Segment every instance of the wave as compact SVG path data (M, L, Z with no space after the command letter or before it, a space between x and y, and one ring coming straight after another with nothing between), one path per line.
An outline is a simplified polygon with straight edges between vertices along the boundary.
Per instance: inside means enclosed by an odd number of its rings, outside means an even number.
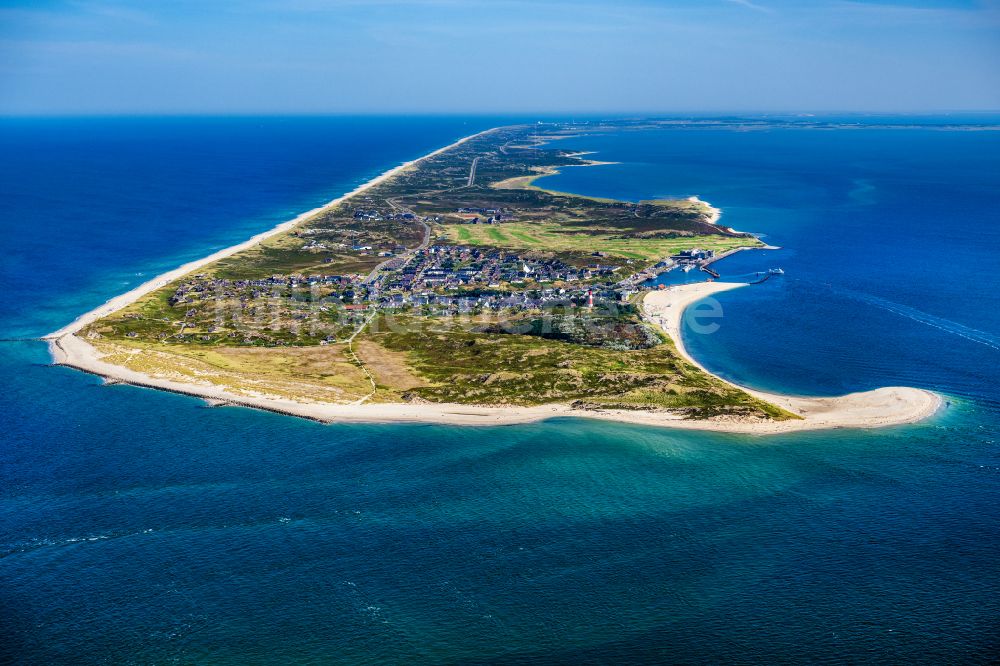
M104 534L99 534L75 537L68 537L60 539L40 538L35 538L25 541L6 544L0 546L0 559L11 555L28 552L48 547L66 546L79 543L85 543L130 537L149 534L155 531L151 528L137 532L127 532Z
M986 332L934 315L922 311L912 307L869 294L849 289L829 286L831 290L835 293L859 300L909 319L988 347L1000 352L1000 338Z

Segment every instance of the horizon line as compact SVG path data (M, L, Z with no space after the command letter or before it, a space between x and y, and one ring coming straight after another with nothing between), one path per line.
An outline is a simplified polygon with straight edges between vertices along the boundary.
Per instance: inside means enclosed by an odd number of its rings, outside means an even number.
M0 110L0 119L77 118L246 118L281 117L376 117L391 118L424 117L479 118L525 118L532 117L565 119L574 117L587 118L644 119L660 117L694 116L698 117L753 116L783 116L816 117L837 115L854 116L890 116L981 115L1000 114L1000 108L994 109L874 110L802 109L652 110L523 111L484 112L480 111L415 111L399 112L367 110L345 111L252 111L125 111L48 111L7 113Z

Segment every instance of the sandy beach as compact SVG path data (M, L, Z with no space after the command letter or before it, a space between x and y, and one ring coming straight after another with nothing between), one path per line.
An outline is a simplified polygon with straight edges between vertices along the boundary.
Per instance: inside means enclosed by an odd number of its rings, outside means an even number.
M54 362L106 378L107 383L124 383L200 397L213 405L230 405L261 409L326 422L440 423L454 425L502 425L534 422L555 417L579 417L685 429L757 434L766 434L830 428L868 428L916 422L932 415L941 405L940 397L929 391L904 387L890 387L838 397L812 398L771 394L740 387L750 393L803 417L797 420L773 421L727 419L689 420L680 415L663 411L603 410L579 410L563 404L529 407L394 403L338 404L302 402L280 397L250 397L231 394L214 385L186 383L148 375L103 361L101 352L74 333L89 324L131 304L151 292L203 266L242 251L275 234L281 233L424 160L492 130L485 130L389 170L344 195L240 243L163 274L82 315L68 325L46 336ZM675 342L681 355L704 370L685 350L680 332L684 309L707 296L746 285L735 283L710 283L705 282L651 292L644 298L643 309L647 320L662 327Z
M578 417L674 428L766 435L797 431L837 428L872 428L916 422L932 416L942 403L940 397L932 392L908 387L888 387L836 397L801 397L772 394L741 387L751 393L801 416L800 420L774 421L720 419L690 420L669 412L620 410L578 410L566 405L549 405L533 407L493 407L451 404L330 404L308 403L279 398L236 396L214 386L183 383L143 374L103 361L99 352L84 340L72 334L65 334L49 341L55 362L104 377L110 382L124 383L200 397L215 405L230 405L256 408L329 423L436 423L452 425L505 425L535 422L553 417ZM707 296L746 285L735 283L699 283L649 293L644 303L647 317L664 328L676 342L679 352L691 362L700 367L683 346L680 330L684 309Z
M125 307L154 291L199 268L247 249L270 237L292 229L299 224L323 212L333 208L348 199L391 178L395 175L421 162L451 149L479 136L492 132L498 128L492 128L465 137L416 159L406 162L386 171L349 192L321 206L303 213L266 231L256 235L245 241L226 248L162 274L82 315L66 326L45 336L44 339L56 339L76 332L91 323Z
M701 199L697 195L688 197L689 201L703 204L709 209L710 213L708 223L713 224L717 224L722 217L722 210Z
M868 428L916 422L928 418L938 410L942 403L940 396L930 391L908 387L887 387L835 397L801 397L768 393L743 386L737 386L749 393L801 416L802 420L760 424L760 428L770 432L833 428ZM684 345L681 331L684 309L705 298L726 291L748 286L744 283L707 282L678 286L648 293L643 302L645 317L662 327L674 341L679 353L690 362L705 371L710 372L692 357Z

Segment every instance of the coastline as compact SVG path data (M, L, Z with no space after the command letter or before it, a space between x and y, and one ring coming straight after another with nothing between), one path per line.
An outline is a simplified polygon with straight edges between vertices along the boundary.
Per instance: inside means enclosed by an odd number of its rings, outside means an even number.
M801 419L778 421L724 417L695 421L667 411L611 410L582 410L563 403L537 406L485 406L439 403L391 403L341 404L304 402L273 396L240 396L208 384L192 384L148 375L103 361L100 351L74 334L90 323L127 306L151 292L207 264L232 255L284 231L388 179L422 161L497 129L493 128L469 136L386 171L344 195L244 241L160 275L76 318L73 322L42 338L48 340L53 362L102 377L106 383L122 383L203 398L211 406L242 406L330 423L433 423L451 425L505 425L529 423L557 417L576 417L682 429L752 434L774 434L796 431L835 428L870 428L916 422L932 415L943 402L932 392L906 387L890 387L832 398L809 398L770 394L729 384L798 415ZM708 374L712 374L694 360L683 346L680 329L685 308L712 294L746 285L735 283L697 283L647 294L643 303L644 317L665 329L684 358ZM706 203L716 221L722 212ZM597 162L574 166L597 166ZM533 180L547 174L526 177Z
M148 294L199 268L247 249L273 236L289 230L312 217L335 207L344 201L372 187L381 183L424 160L445 152L470 140L499 129L495 127L462 138L448 145L389 169L352 190L318 207L305 212L270 229L257 234L247 240L215 252L203 258L195 260L161 274L123 294L110 299L96 308L79 316L69 324L43 337L42 340L53 340L72 334L93 322L126 307Z
M684 345L681 330L686 309L701 300L719 293L751 285L744 283L705 282L682 285L647 294L643 301L644 317L661 327L674 342L679 354L696 367L741 390L802 417L799 421L773 422L770 432L836 428L871 428L918 422L932 416L942 405L942 397L930 391L909 387L884 387L868 391L830 397L808 397L769 393L742 386L715 375L693 358Z
M709 211L709 218L707 222L714 225L718 223L722 215L722 210L703 200L698 195L694 195L687 198L688 201L705 205Z
M581 160L583 164L561 165L557 167L533 167L535 173L527 176L520 176L497 182L490 186L496 189L529 189L544 192L554 196L573 197L578 197L590 200L609 202L613 200L606 198L551 190L538 185L534 182L549 176L558 175L563 168L582 168L618 164L618 162L583 159L582 155L591 154L591 152L579 152L568 155Z
M328 423L426 423L468 426L509 425L531 423L558 417L574 417L680 429L763 435L838 428L876 428L917 422L932 416L942 405L941 397L929 391L906 387L888 387L836 397L800 397L767 393L728 383L755 396L799 415L801 419L779 421L743 420L724 417L704 420L689 420L680 415L662 411L612 410L580 410L564 404L533 406L483 406L440 403L378 403L356 404L308 403L283 398L238 396L214 386L183 383L144 374L104 362L96 349L81 338L70 334L50 340L50 349L56 363L102 377L108 384L121 383L198 397L213 406L241 406ZM648 294L644 302L645 317L662 327L674 341L679 353L688 361L707 372L689 353L683 345L680 329L686 308L708 296L747 285L739 283L706 283L686 285Z

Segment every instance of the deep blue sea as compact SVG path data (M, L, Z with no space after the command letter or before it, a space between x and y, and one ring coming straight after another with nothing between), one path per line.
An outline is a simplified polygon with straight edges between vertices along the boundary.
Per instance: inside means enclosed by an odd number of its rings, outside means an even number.
M621 164L570 170L542 181L555 189L635 199L697 194L724 210L723 224L759 233L783 250L742 253L715 265L725 278L741 279L779 265L787 275L717 297L725 312L716 334L686 336L693 354L725 377L765 389L828 395L897 383L944 392L949 406L930 422L875 431L836 431L764 437L686 432L574 420L489 429L424 426L331 426L238 408L207 408L197 399L125 386L104 387L96 377L48 365L46 345L30 340L160 272L229 245L339 195L387 168L503 119L419 118L196 118L0 120L0 338L0 381L6 390L0 428L0 664L629 663L989 663L1000 653L1000 132L923 129L644 130L585 136L560 142Z

